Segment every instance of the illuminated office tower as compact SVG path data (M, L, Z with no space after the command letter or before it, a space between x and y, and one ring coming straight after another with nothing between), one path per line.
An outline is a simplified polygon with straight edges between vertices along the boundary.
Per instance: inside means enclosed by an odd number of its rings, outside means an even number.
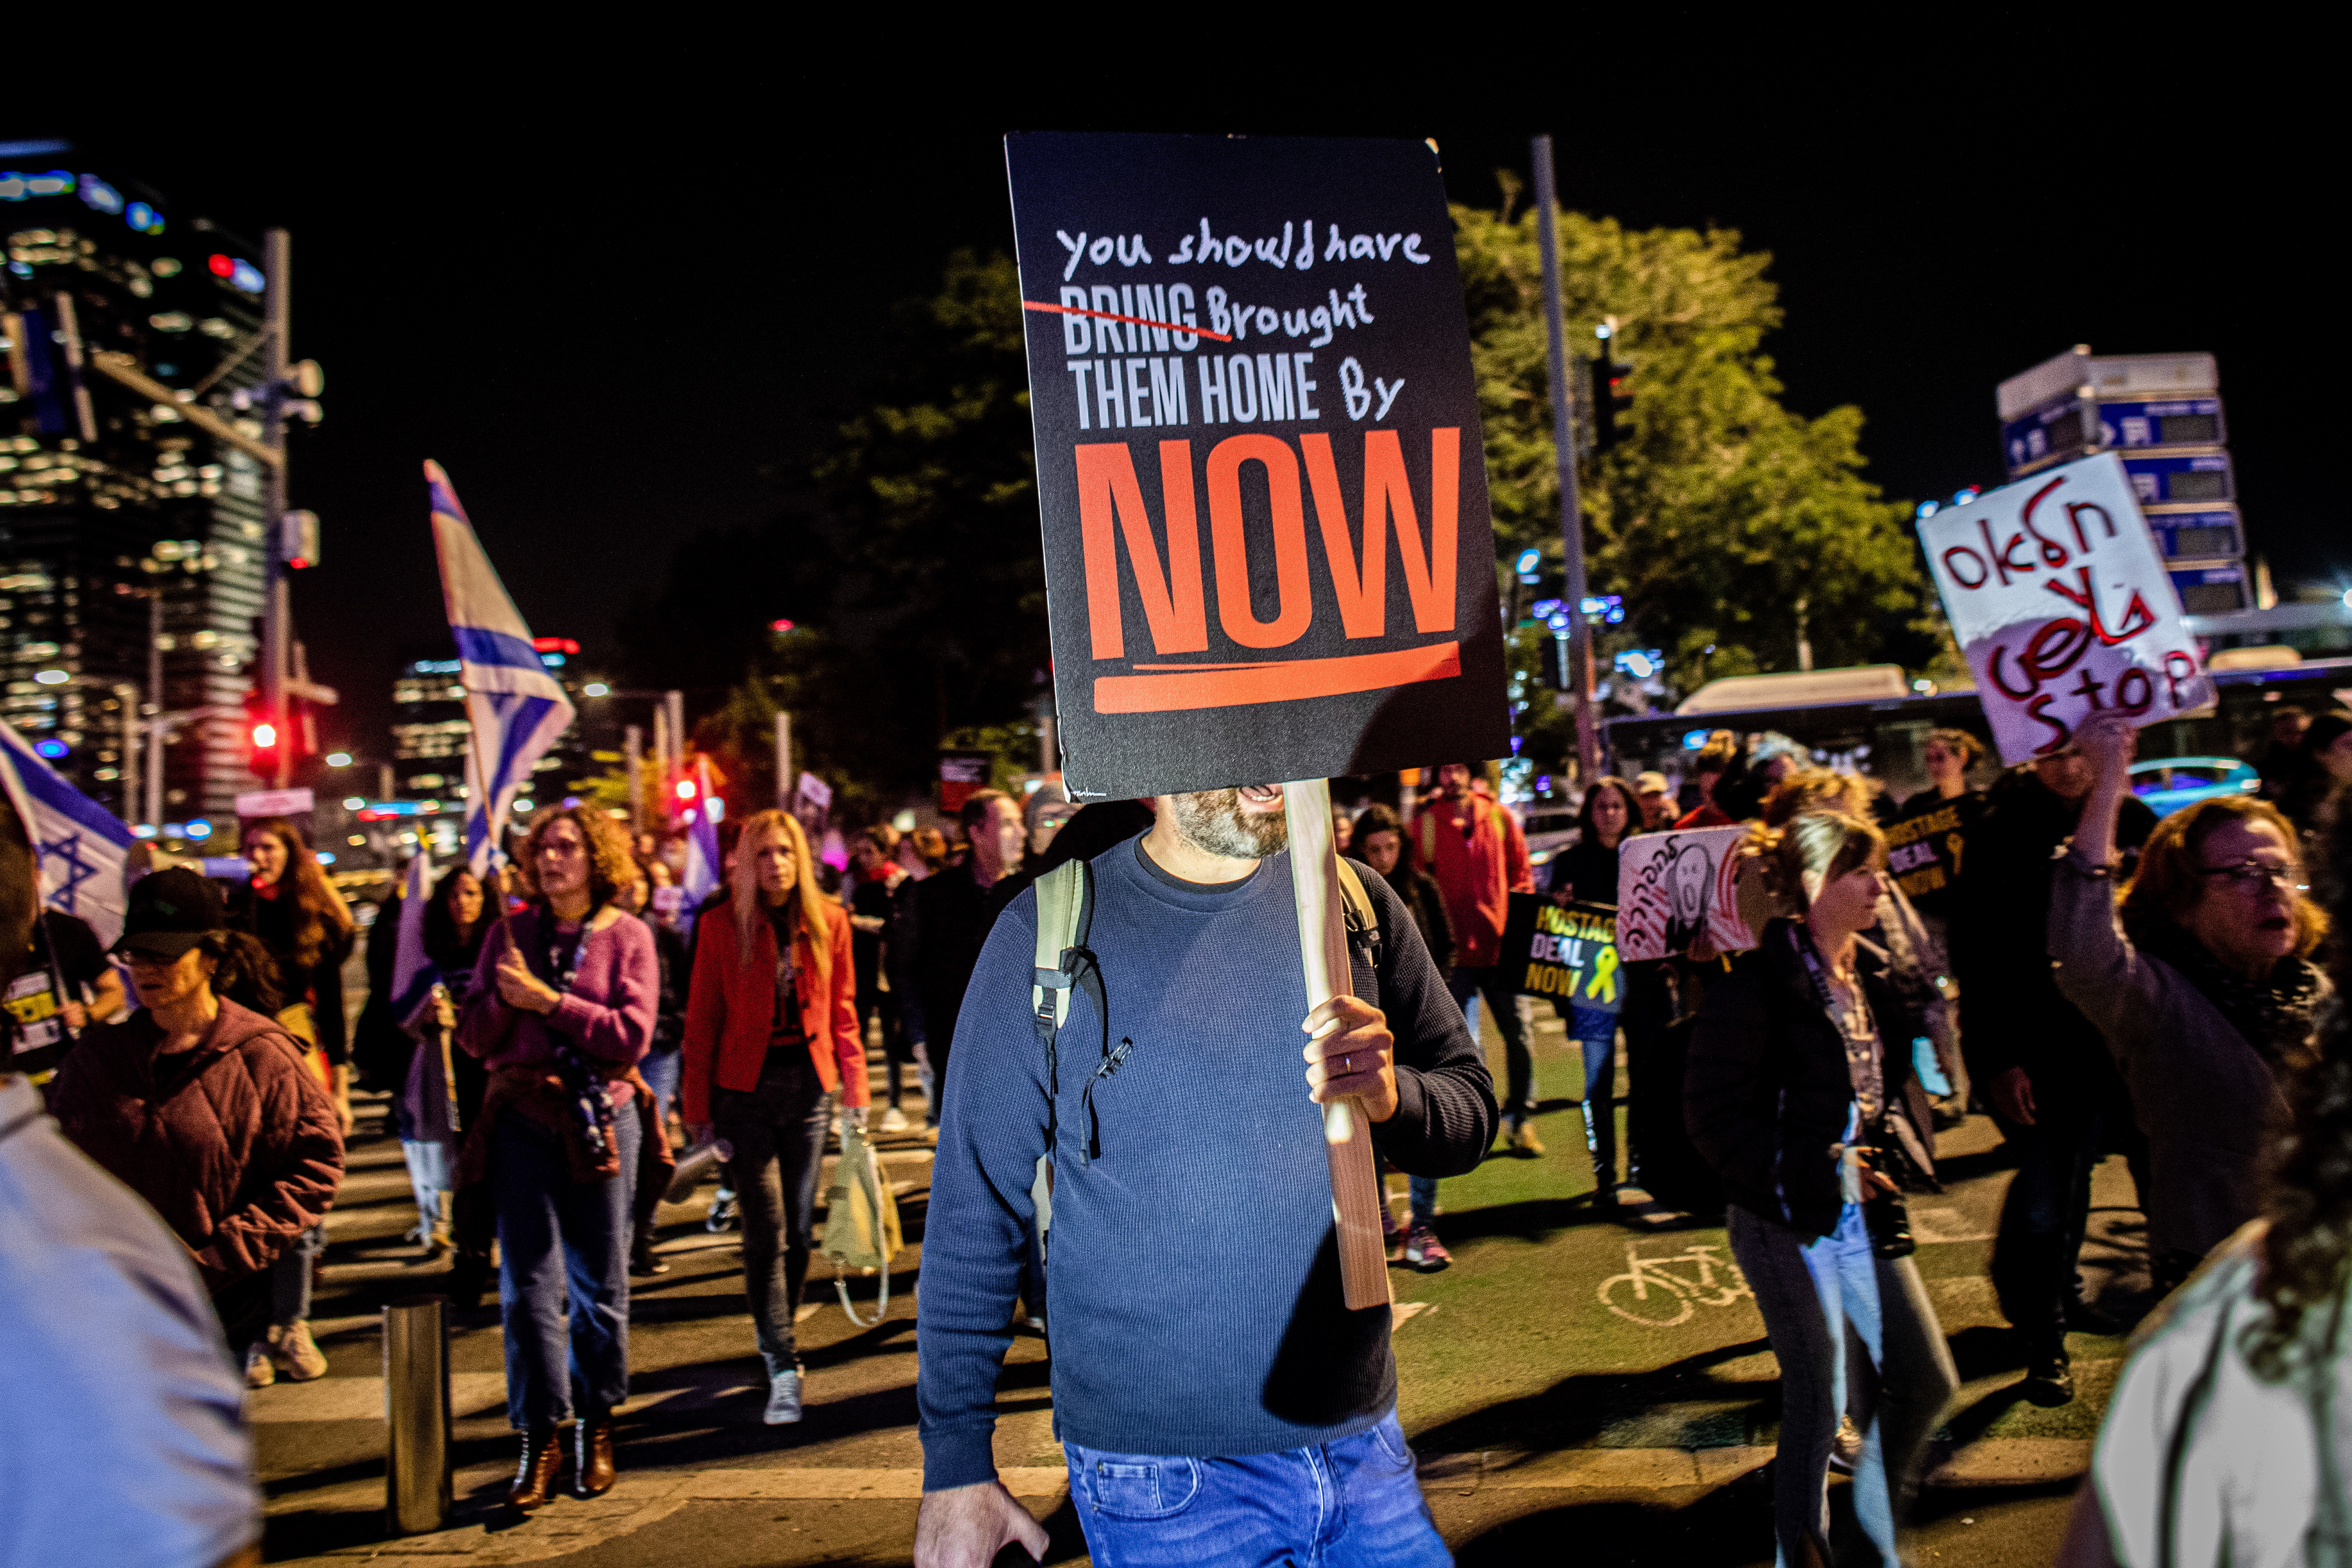
M169 822L232 821L234 795L252 786L237 711L254 676L257 621L263 609L264 479L257 462L100 372L93 355L126 354L138 372L205 404L259 438L262 426L241 406L262 372L255 344L263 286L257 247L170 205L163 196L68 142L0 142L0 221L8 254L0 279L0 337L6 339L7 377L0 383L0 662L7 718L76 784L135 823L144 812L124 795L146 757L128 755L126 722L148 699L149 595L161 595L165 711L220 710L180 728L166 752L163 816Z

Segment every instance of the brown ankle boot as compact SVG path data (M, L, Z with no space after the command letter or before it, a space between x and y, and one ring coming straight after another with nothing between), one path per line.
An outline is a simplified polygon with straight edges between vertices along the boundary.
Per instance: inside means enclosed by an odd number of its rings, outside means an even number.
M612 1488L616 1478L612 1419L609 1413L600 1416L583 1415L576 1423L577 1450L575 1464L575 1488L578 1495L586 1499L600 1496Z
M550 1427L524 1433L516 1479L509 1489L508 1502L519 1510L529 1511L546 1505L554 1494L562 1453L557 1428Z

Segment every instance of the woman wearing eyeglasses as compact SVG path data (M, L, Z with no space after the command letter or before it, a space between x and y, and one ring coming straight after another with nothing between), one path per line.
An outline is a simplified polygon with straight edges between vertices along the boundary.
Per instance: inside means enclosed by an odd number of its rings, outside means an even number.
M2095 773L2071 849L2056 863L2047 940L2061 992L2099 1027L2130 1089L2139 1125L2149 1140L2150 1191L2144 1194L2153 1273L2159 1292L2179 1284L2211 1248L2261 1213L2264 1155L2289 1121L2284 1086L2308 1056L2327 980L2307 959L2326 931L2326 914L2307 896L2295 831L2273 805L2249 796L2211 797L2164 818L2149 839L2118 901L2112 891L2116 822L2126 791L2134 732L2128 717L2110 710L2088 719L2076 736Z

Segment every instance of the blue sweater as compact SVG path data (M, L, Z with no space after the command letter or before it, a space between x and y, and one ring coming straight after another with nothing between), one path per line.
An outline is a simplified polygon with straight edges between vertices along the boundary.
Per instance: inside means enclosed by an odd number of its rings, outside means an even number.
M1057 1433L1085 1447L1134 1453L1226 1457L1311 1446L1366 1430L1393 1408L1396 1380L1386 1308L1349 1312L1342 1302L1322 1120L1305 1082L1305 999L1287 854L1273 857L1243 882L1213 887L1180 882L1149 863L1136 839L1093 860L1097 900L1087 944L1100 959L1112 1049L1127 1056L1103 1078L1103 1018L1082 989L1059 1036L1058 1142L1047 1291ZM1047 1143L1048 1067L1031 1018L1036 901L1030 890L1009 905L986 942L958 1019L923 1246L918 1384L928 1490L992 1479L994 1395L1034 1215L1031 1189ZM1359 872L1381 915L1380 962L1356 950L1352 992L1383 1010L1397 1041L1399 1111L1374 1131L1378 1150L1409 1173L1455 1175L1476 1166L1498 1121L1491 1079L1405 908L1377 874Z

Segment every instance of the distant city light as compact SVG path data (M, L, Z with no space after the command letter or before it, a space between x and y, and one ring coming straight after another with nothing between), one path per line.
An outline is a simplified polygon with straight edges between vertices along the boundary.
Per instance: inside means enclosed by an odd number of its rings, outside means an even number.
M780 618L772 622L772 631L780 634L791 633L795 627L795 623L790 619Z
M584 685L583 689L583 694L590 697L604 697L609 694L610 689L606 683L600 681L593 681Z
M1601 339L1607 339L1612 336L1614 331L1608 323L1604 322L1595 325L1595 337Z
M342 804L346 809L356 812L363 808L367 803L363 796L357 795L346 796Z
M124 209L124 198L114 187L98 176L86 174L80 177L80 195L86 204L94 209L111 215L121 214Z
M36 682L42 685L57 685L68 682L71 678L67 670L51 668L37 672L33 678Z
M151 824L138 824L132 826L131 830L135 837L142 839L152 839L156 835L156 828Z
M1685 750L1694 752L1701 751L1706 744L1710 731L1701 729L1686 732L1683 738L1682 743Z
M184 837L191 839L201 840L210 837L214 830L208 821L201 819L189 821L184 826Z
M352 759L348 752L335 752L328 754L323 761L331 767L341 768L351 765Z
M1534 574L1538 570L1541 560L1540 552L1533 547L1521 551L1516 561L1515 570L1523 575Z
M527 814L536 809L535 802L529 799L518 798L512 804L511 809L518 814Z
M316 852L315 857L316 861L321 865L332 865L336 863L337 857L333 851L320 850Z
M257 749L266 750L272 748L277 744L278 735L275 726L267 722L255 724L251 733L253 745Z
M695 797L697 791L695 782L689 779L679 779L675 787L675 793L679 800L689 801Z
M60 759L68 755L69 749L66 742L55 738L44 738L35 742L34 749L41 757L51 760Z

